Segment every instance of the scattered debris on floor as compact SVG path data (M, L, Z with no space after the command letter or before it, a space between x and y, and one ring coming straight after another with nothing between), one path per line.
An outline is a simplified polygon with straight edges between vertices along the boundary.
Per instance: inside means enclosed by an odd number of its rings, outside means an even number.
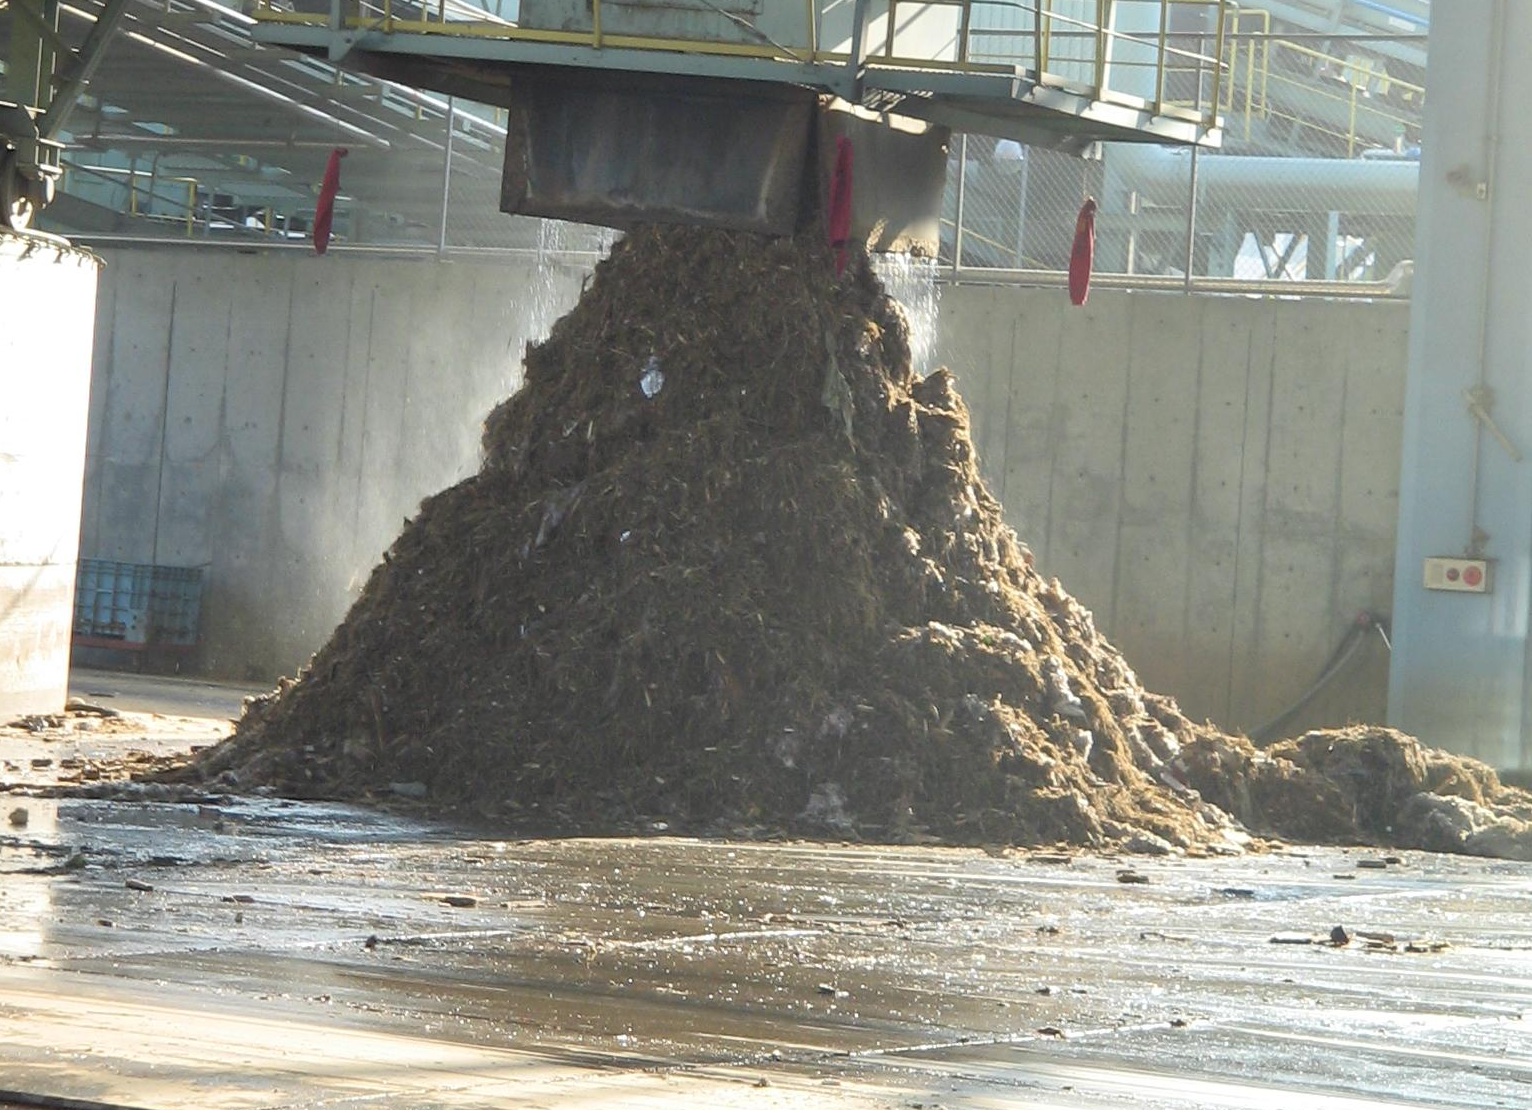
M1258 750L1244 740L1199 727L1195 744L1183 748L1187 784L1255 830L1275 830L1286 838L1308 842L1354 842L1532 861L1532 794L1502 784L1494 770L1478 761L1426 748L1416 739L1384 727L1356 726L1338 730L1317 731ZM1357 860L1357 868L1370 870L1398 863L1398 856Z
M771 240L734 232L669 227L634 230L598 268L580 303L527 355L525 386L486 418L482 471L421 504L329 641L298 677L250 705L234 736L182 774L247 791L263 785L297 797L383 800L469 814L504 829L546 833L690 832L739 835L806 834L889 842L1116 847L1143 853L1236 853L1253 844L1245 829L1301 840L1366 842L1532 858L1532 796L1502 787L1488 768L1377 727L1318 732L1265 749L1185 718L1171 699L1150 693L1060 582L1041 576L979 476L966 408L947 369L918 377L903 316L862 259L839 280L819 237Z
M77 698L70 698L65 705L65 711L78 716L94 716L105 719L122 719L122 712L108 706Z
M1429 938L1401 939L1390 933L1349 930L1342 925L1336 925L1325 934L1291 933L1280 933L1271 937L1269 942L1273 944L1342 948L1357 946L1369 951L1384 951L1392 953L1427 954L1439 953L1448 949L1450 944L1442 940Z

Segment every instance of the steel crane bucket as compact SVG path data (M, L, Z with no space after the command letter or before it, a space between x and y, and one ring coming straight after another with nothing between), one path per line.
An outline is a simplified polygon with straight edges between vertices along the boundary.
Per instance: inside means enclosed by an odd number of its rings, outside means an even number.
M502 211L624 228L642 222L681 223L734 228L768 234L790 234L816 218L827 190L837 136L851 138L856 159L852 195L852 236L875 250L936 251L948 131L938 126L879 117L798 87L652 79L635 89L632 78L595 80L587 74L519 80L510 113L501 203Z

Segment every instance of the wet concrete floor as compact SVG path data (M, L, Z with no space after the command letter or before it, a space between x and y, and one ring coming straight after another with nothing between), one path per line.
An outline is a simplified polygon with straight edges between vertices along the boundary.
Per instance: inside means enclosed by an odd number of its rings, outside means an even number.
M51 799L27 768L0 796L0 1090L126 1105L334 1107L656 1105L899 1107L980 1106L1334 1108L1390 1103L1525 1108L1532 1095L1532 865L1328 847L1215 859L1097 857L942 849L648 839L506 841L355 808L246 797L176 804L139 789L122 799ZM26 809L25 826L5 825L14 808Z

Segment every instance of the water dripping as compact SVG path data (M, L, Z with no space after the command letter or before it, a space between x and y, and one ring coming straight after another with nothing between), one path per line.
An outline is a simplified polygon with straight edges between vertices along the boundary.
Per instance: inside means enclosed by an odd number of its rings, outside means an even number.
M923 375L931 371L930 362L936 345L938 328L939 288L936 280L938 267L935 258L913 257L906 253L873 254L873 267L888 292L903 308L909 328L912 359L918 373Z
M537 234L530 310L528 314L526 341L536 343L546 339L554 323L571 308L578 296L580 280L593 265L609 253L618 235L612 228L577 224L551 219L542 219L537 221Z

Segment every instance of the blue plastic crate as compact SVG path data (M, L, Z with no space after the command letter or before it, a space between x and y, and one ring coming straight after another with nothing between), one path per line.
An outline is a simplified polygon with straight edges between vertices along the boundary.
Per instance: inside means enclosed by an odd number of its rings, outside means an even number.
M73 631L76 642L108 647L139 648L146 646L188 647L197 644L203 574L201 568L183 568L88 559L78 563Z
M150 575L150 607L149 638L151 644L170 646L191 646L197 644L203 577L201 568L153 566Z

